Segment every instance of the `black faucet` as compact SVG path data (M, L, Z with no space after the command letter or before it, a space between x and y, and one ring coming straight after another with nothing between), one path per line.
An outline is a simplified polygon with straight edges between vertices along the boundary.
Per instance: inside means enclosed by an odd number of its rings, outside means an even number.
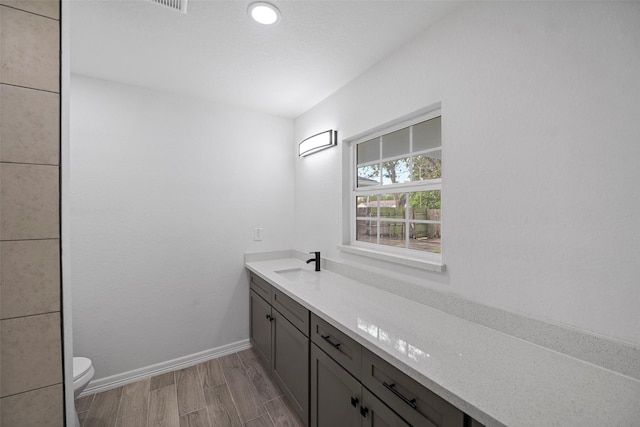
M320 271L320 252L318 251L314 252L310 252L310 254L314 254L315 255L314 258L312 258L306 261L307 265L308 264L312 262L315 262L315 271Z

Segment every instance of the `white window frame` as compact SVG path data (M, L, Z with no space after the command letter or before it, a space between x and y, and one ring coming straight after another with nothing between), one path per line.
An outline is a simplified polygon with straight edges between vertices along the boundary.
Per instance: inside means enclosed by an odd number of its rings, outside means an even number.
M358 135L345 141L349 152L348 183L348 198L349 236L347 241L338 248L342 251L425 270L440 272L445 270L441 254L406 248L402 248L360 241L356 240L357 207L355 203L356 197L368 194L372 194L442 190L442 178L425 181L417 181L387 185L382 184L357 188L357 145L361 143L417 124L438 117L442 117L440 105L438 104L410 115ZM399 157L404 158L427 153L433 151L442 150L443 144L438 148L423 150ZM413 142L411 137L410 146L411 151ZM392 160L385 158L380 161ZM405 217L405 221L410 220Z

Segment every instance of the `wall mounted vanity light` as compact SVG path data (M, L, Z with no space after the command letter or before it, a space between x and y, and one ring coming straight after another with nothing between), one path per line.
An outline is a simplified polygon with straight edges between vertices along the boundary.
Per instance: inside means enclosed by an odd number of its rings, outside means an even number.
M309 155L323 150L337 145L337 131L333 130L328 130L310 137L302 141L299 145L299 156L304 157Z
M254 2L249 5L248 10L249 15L257 22L261 24L267 25L271 25L275 24L280 21L281 16L280 11L275 6L270 3L266 2Z

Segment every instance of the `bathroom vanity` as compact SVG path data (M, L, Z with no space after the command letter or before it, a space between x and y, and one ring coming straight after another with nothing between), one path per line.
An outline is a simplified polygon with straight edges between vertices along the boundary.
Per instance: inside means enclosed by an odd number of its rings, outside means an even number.
M316 272L297 258L248 261L246 266L250 273L251 343L306 424L314 427L357 426L443 426L447 427L512 426L571 426L636 425L640 419L640 381L609 371L401 297L331 271Z
M358 426L388 426L462 427L469 424L464 424L464 413L437 396L388 363L366 349L333 326L252 272L250 279L251 340L255 349L302 419L313 427Z

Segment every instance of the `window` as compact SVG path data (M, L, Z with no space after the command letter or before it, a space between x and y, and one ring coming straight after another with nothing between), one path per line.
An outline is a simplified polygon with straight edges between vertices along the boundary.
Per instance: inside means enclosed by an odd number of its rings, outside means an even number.
M416 258L424 258L441 261L441 200L442 164L441 118L439 109L404 123L378 131L353 141L354 174L355 178L352 188L351 227L351 245L383 252L410 255Z

